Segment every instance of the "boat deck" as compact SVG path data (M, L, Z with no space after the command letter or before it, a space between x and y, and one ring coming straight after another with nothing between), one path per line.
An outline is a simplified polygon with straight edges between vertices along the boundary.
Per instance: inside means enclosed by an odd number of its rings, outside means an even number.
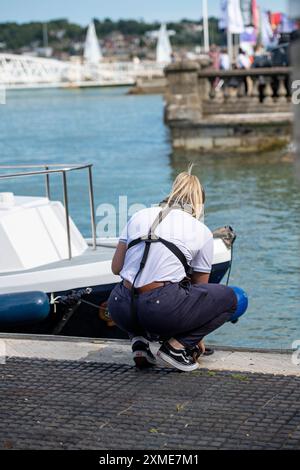
M127 342L117 342L73 340L54 340L30 341L24 338L6 339L2 336L2 344L6 344L8 357L6 364L0 365L1 375L1 396L0 449L7 449L160 449L165 450L196 449L300 449L300 368L291 365L291 354L258 353L246 351L217 351L215 357L203 359L202 368L190 374L186 374L162 367L142 372L135 369L129 361L129 346ZM280 364L283 375L277 375L280 370Z
M0 271L0 276L6 277L12 275L17 275L23 272L30 273L35 273L41 271L54 270L73 267L106 261L111 261L115 250L115 248L107 246L97 247L97 251L89 247L85 253L79 256L68 259L62 260L52 263L29 269L25 271L14 271L7 273L1 273Z
M34 290L49 293L66 291L78 288L93 287L99 285L111 285L119 281L119 277L112 274L111 269L111 262L114 252L114 248L110 247L98 247L96 251L90 248L83 254L77 257L52 263L18 272L12 272L0 275L0 294L30 291Z

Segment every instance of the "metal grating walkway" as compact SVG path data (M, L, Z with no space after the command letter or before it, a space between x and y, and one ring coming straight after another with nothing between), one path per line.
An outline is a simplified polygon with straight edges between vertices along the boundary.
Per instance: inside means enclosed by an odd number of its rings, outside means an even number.
M31 359L9 359L5 365L0 365L0 449L149 449L166 449L300 449L300 378L245 373L198 371L188 374L181 373L171 369L158 369L142 372L130 366L71 361L58 361Z

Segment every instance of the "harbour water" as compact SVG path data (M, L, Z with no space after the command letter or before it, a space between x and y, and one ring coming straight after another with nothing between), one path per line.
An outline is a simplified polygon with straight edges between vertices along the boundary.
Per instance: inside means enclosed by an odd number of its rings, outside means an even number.
M289 157L283 153L272 155L208 156L202 157L172 156L167 127L163 123L163 101L161 96L128 96L126 88L108 89L13 91L7 93L7 104L0 107L0 146L1 164L70 163L90 162L94 164L95 204L108 203L118 206L119 195L128 195L128 204L141 203L148 205L159 202L166 194L175 175L193 159L197 161L195 170L205 187L207 196L206 213L206 223L213 229L230 223L239 235L235 247L231 284L241 286L248 292L250 300L249 312L237 326L227 325L210 337L211 342L224 345L275 348L290 348L294 340L300 340L300 263L299 259L300 207L300 195L299 182L295 179L293 163ZM70 184L71 215L85 235L89 235L88 195L81 190L86 181L75 174L69 176ZM13 184L8 182L0 186L0 191L12 190L16 193L38 195L43 192L43 180L34 178L20 180ZM62 198L59 176L55 176L52 182L52 196Z

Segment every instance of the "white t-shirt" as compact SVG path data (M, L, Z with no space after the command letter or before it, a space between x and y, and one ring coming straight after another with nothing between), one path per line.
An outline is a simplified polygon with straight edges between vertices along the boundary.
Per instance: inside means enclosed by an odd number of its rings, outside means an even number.
M228 54L226 53L222 53L220 57L220 65L222 70L230 70L230 58Z
M248 56L244 54L239 54L237 60L237 64L238 68L245 69L250 69L251 67L251 62L249 56Z
M210 273L213 259L213 236L209 228L186 212L174 208L166 217L156 229L155 234L175 244L182 252L185 256L189 264L193 267L194 271L204 273ZM135 286L140 287L156 281L163 281L180 282L185 276L185 271L183 265L173 253L161 243L157 243L151 245L146 265L137 280ZM127 244L136 239L143 236L147 236L151 226L161 209L158 207L152 207L140 211L133 215L122 232L119 241ZM127 251L123 268L120 274L122 278L127 280L132 283L139 268L145 245L143 241Z

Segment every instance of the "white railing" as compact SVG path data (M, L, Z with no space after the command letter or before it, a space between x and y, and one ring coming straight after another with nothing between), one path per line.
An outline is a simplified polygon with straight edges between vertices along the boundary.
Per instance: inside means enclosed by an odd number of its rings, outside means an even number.
M71 231L70 226L68 186L67 177L68 173L75 171L82 171L87 170L88 174L88 183L89 201L91 222L92 244L94 251L97 247L96 232L95 205L94 200L93 178L92 171L93 164L86 164L81 164L83 165L73 164L39 164L31 165L27 164L21 165L0 165L0 181L7 180L13 180L19 178L38 176L45 177L45 195L50 201L51 197L51 191L50 180L52 175L57 174L61 174L62 178L63 198L64 202L66 230L67 237L68 255L69 259L72 259ZM14 173L6 173L8 170L14 170Z
M59 82L62 78L65 72L66 67L64 63L57 60L53 60L33 57L8 54L0 54L0 83L7 86L15 84L15 85L22 84L50 83Z
M99 85L107 85L111 84L130 85L135 83L139 77L147 77L149 78L163 76L163 71L166 64L159 64L155 62L142 62L138 63L130 62L111 62L113 63L102 62L98 65L68 61L61 61L54 59L47 59L28 56L9 54L0 54L0 85L8 87L52 86L64 86L80 84L92 82Z

